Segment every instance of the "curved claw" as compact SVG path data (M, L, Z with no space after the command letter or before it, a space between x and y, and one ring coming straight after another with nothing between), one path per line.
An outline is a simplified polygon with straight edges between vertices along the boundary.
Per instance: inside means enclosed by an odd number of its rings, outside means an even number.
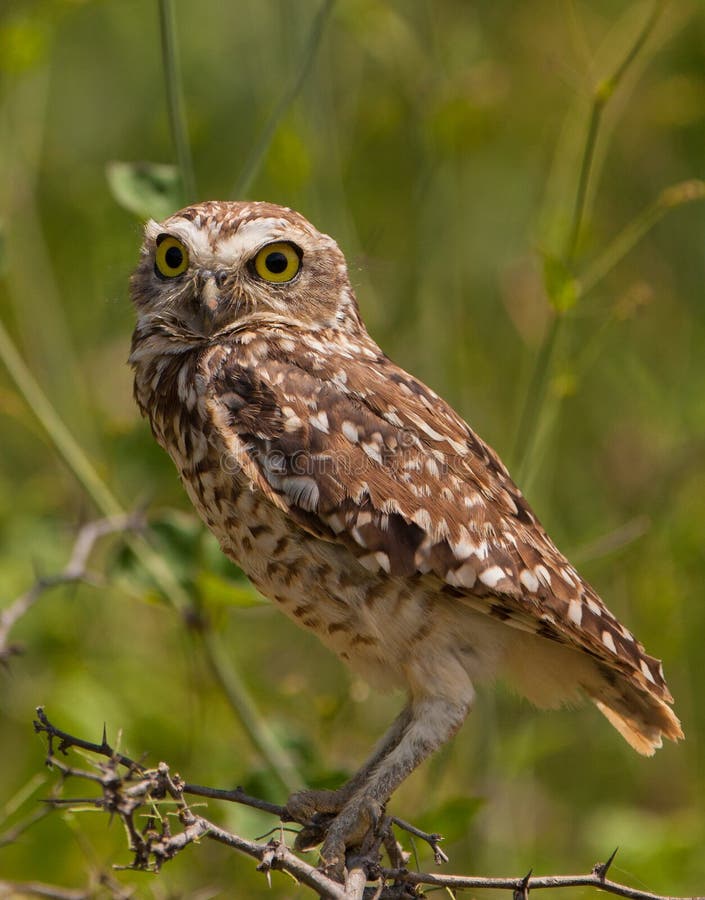
M298 833L294 843L294 849L301 852L313 849L324 841L327 832L333 819L333 815L323 814L315 814L309 824L305 825Z

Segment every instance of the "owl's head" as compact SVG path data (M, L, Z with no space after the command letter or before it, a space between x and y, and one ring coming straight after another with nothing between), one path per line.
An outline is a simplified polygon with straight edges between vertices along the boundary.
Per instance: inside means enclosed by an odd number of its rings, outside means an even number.
M148 221L139 265L131 278L131 294L142 326L152 325L178 339L198 341L247 325L275 323L308 328L319 326L355 330L361 327L356 302L349 283L344 256L333 239L319 232L303 216L287 208L263 202L208 202L187 207L160 223Z

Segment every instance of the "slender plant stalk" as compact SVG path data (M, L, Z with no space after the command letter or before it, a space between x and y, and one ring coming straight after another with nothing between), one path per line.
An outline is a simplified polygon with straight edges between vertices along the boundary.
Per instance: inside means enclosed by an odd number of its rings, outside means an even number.
M650 35L669 0L656 0L651 12L634 42L612 74L597 85L594 91L586 138L583 149L573 211L561 260L567 274L573 267L585 214L586 202L593 170L594 157L605 108ZM537 438L544 413L547 393L559 338L565 327L566 309L556 308L554 318L537 353L519 418L513 457L517 463L517 476L520 481L525 482L532 465ZM604 255L610 254L613 248L611 244ZM646 222L646 230L654 224Z
M210 628L199 632L202 650L216 680L228 702L264 759L268 761L271 770L286 791L290 793L303 787L304 782L290 756L279 742L258 710L238 672L232 665L218 636Z
M233 190L233 196L238 199L246 195L261 165L282 118L300 93L317 53L326 23L336 0L323 0L321 5L313 21L307 41L305 45L300 68L297 76L281 97L271 114L259 138L254 145L250 154L241 171Z
M66 463L103 515L109 518L126 515L125 510L101 478L85 453L56 411L22 359L4 325L0 321L0 355L19 391L42 425ZM160 556L140 536L127 536L126 539L142 564L171 603L183 613L190 605L188 597Z
M52 440L59 452L99 509L107 518L123 514L123 508L101 479L83 450L73 437L36 381L21 357L3 323L0 320L0 355L18 389Z
M10 798L6 801L0 809L0 822L4 823L8 819L17 812L28 799L41 787L46 783L47 777L45 773L36 773ZM2 846L2 841L0 838L0 846Z
M159 13L162 57L170 128L182 181L182 187L185 202L191 202L196 199L196 187L193 163L187 131L181 79L172 0L159 0Z
M595 259L578 279L577 284L578 296L582 297L594 288L659 221L671 210L689 202L705 199L705 181L692 180L672 186L663 191L655 202L651 204L636 217L616 236L605 250Z
M575 282L575 296L577 300L588 294L669 211L685 203L705 198L705 182L690 181L666 190L619 233ZM516 470L517 480L526 487L528 482L528 472L539 433L540 420L545 416L545 398L549 375L566 321L565 315L557 311L539 350L527 392L527 398L522 410L517 431L518 440L524 435L525 443L517 444L514 451L514 458L519 460ZM611 317L603 323L599 333L604 334L615 319ZM670 199L665 203L664 197L679 195L680 200Z
M126 515L121 505L103 481L82 449L59 416L23 361L4 325L0 321L0 355L19 391L35 414L68 466L93 500L98 509L107 517ZM266 726L244 684L229 662L213 635L203 638L207 658L228 700L253 744L258 750L272 772L289 792L301 786L302 781L290 756ZM174 576L164 559L140 535L126 535L126 541L142 565L171 604L184 616L192 605L187 593Z
M552 319L539 349L530 378L525 400L520 416L513 458L518 461L516 475L518 483L526 486L527 472L532 461L534 448L539 430L539 421L543 414L549 374L552 369L553 361L564 321L564 315L557 311Z
M212 630L202 631L202 648L221 688L243 727L275 776L289 792L301 786L302 781L290 756L268 728L248 690L234 666L223 651ZM159 10L162 47L162 58L168 103L170 125L186 202L195 199L195 178L186 125L177 50L172 0L159 0ZM308 69L308 64L296 84L297 91ZM317 33L313 52L320 36ZM332 5L332 0L326 0L326 6ZM318 28L322 31L322 20ZM317 21L321 18L320 12Z
M574 259L582 225L595 150L603 113L608 102L613 95L650 35L665 7L667 0L657 0L635 41L612 75L598 84L594 91L587 136L583 152L576 196L568 239L564 253L566 265L570 265Z
M593 100L586 139L584 146L576 195L567 242L564 252L564 259L570 263L575 255L584 213L588 187L602 115L607 98L598 92Z

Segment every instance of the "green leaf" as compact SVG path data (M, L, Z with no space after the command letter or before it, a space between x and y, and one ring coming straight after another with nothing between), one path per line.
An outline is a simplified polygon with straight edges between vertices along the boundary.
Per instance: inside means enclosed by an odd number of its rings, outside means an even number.
M145 162L126 162L114 161L107 164L106 175L111 193L119 205L143 219L153 218L159 221L169 216L183 206L183 190L178 168L174 165Z

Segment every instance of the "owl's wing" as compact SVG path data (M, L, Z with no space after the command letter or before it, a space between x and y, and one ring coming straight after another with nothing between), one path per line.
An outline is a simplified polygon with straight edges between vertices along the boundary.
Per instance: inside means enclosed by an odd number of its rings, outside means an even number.
M299 365L282 355L268 355L253 368L241 364L232 352L213 381L208 403L211 418L227 449L251 481L302 528L326 540L344 543L366 568L398 576L425 575L439 579L439 589L515 626L582 649L599 661L624 672L661 699L671 700L659 661L651 657L611 613L550 540L498 457L440 397L382 355L349 351L341 359L328 347L326 353L303 355Z

